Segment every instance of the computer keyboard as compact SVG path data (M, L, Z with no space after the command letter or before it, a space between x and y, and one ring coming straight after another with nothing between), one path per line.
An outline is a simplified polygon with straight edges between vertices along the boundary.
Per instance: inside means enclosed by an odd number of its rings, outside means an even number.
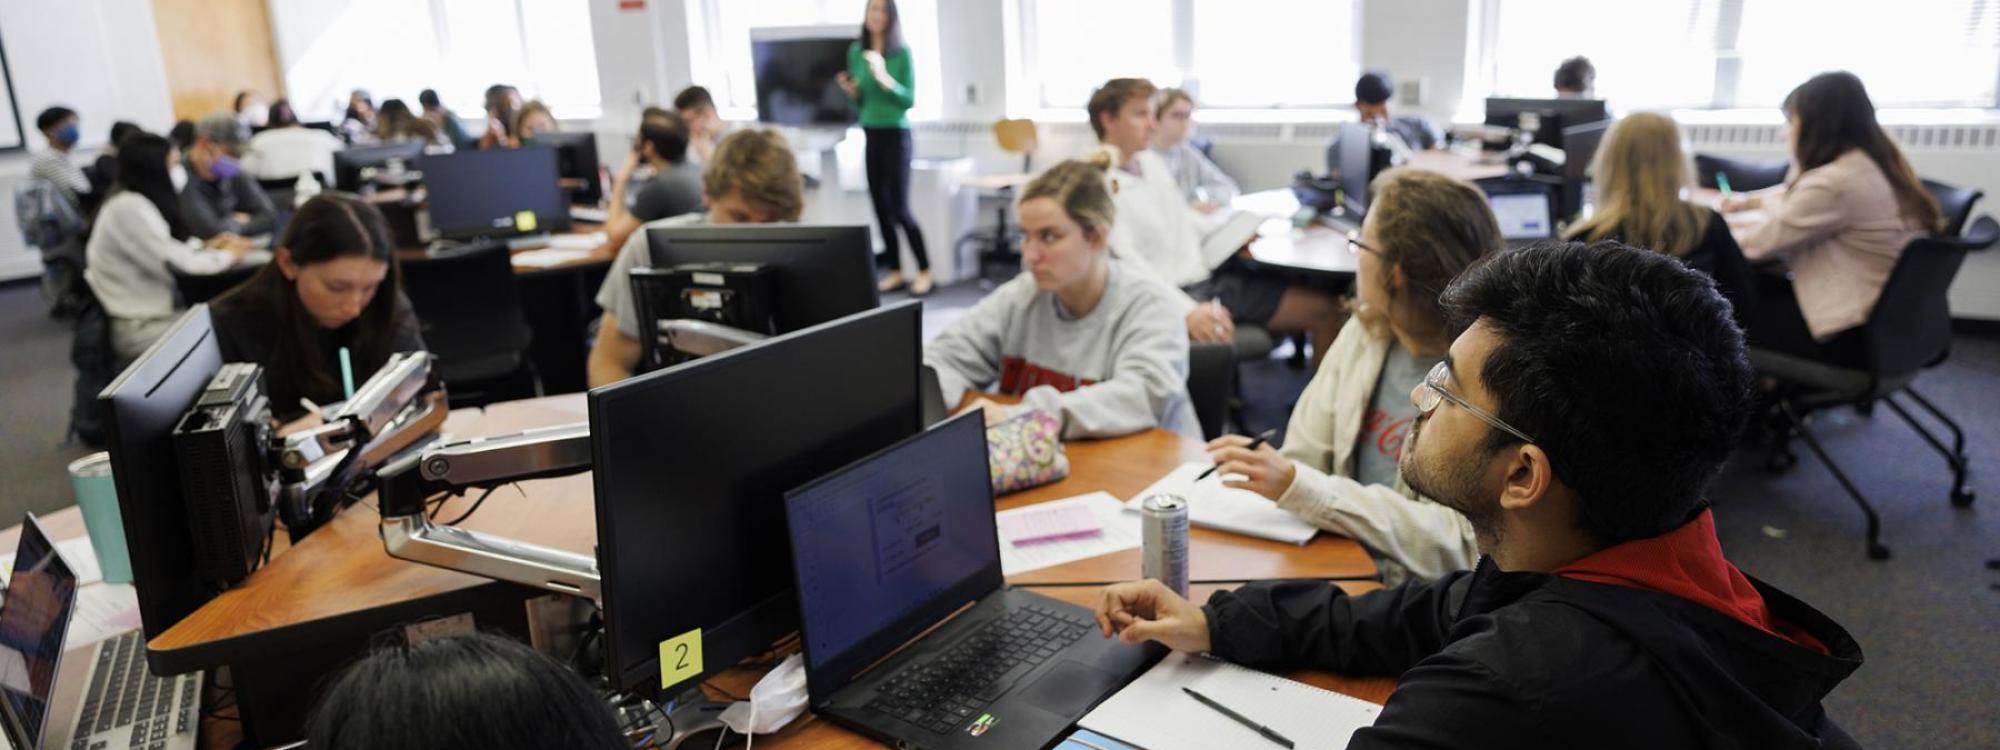
M132 727L129 747L151 750L164 748L169 736L193 731L195 725L194 708L197 703L198 674L161 678L150 673L144 657L145 642L140 631L131 631L101 645L79 717L70 750L90 750L105 743L93 741L93 735L128 726Z
M1030 604L996 620L954 645L941 656L920 665L912 665L885 681L867 707L935 732L948 733L977 717L982 707L1003 695L1019 678L1080 637L1093 625L1088 617Z

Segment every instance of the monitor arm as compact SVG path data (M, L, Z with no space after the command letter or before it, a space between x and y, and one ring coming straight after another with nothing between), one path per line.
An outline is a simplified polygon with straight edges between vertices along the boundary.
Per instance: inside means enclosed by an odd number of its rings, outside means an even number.
M464 529L434 524L425 514L426 500L440 493L460 494L468 489L491 489L521 480L562 476L589 470L593 461L588 423L527 430L509 435L413 447L388 460L378 471L382 538L391 557L596 600L602 595L596 558Z
M441 428L448 410L445 393L432 367L432 356L425 351L397 352L343 405L323 415L323 424L280 438L270 447L279 471L277 508L294 543L324 523L351 498L366 492L369 472L397 452L430 439Z
M769 335L700 320L688 319L658 320L658 337L660 345L697 357L706 356L752 344L768 339Z

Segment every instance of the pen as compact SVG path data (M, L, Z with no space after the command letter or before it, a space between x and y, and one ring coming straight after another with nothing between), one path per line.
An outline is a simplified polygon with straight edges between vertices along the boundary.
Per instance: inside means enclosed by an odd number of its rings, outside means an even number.
M1295 748L1295 743L1291 740L1267 727L1256 722L1184 685L1181 689L1196 700L1244 726L1250 728L1271 741L1285 748Z
M1728 179L1726 173L1718 171L1715 176L1717 187L1721 196L1726 199L1731 196L1732 190Z
M1275 435L1276 429L1274 428L1260 434L1249 444L1248 449L1253 452L1264 445L1269 439ZM1198 482L1208 477L1213 474L1220 468L1220 464L1216 464L1198 476L1195 481Z

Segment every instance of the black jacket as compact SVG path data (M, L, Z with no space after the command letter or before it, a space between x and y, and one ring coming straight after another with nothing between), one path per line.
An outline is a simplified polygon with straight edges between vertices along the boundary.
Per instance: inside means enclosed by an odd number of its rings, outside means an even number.
M252 294L228 293L211 303L212 323L222 359L226 362L256 362L264 367L264 385L274 418L287 423L306 414L299 400L306 397L319 405L330 405L345 399L338 384L338 349L343 346L351 346L359 333L357 321L336 330L319 330L314 340L313 365L330 375L334 388L312 387L313 379L279 355L279 338L285 334L280 313ZM407 297L397 291L395 320L390 339L390 352L421 351L426 349L415 313ZM357 388L375 374L376 366L356 361L355 384Z
M1355 733L1349 748L1814 748L1852 743L1824 718L1820 699L1862 663L1858 644L1837 624L1798 600L1753 580L1773 615L1813 635L1832 652L1822 655L1695 603L1663 593L1541 574L1501 572L1486 558L1473 570L1351 598L1324 582L1258 583L1213 596L1206 605L1215 656L1262 668L1317 668L1351 675L1399 676L1399 684L1374 725Z

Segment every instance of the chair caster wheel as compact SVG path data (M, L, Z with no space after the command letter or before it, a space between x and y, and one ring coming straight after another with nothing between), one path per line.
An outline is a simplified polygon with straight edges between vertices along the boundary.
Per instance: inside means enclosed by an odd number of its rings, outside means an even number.
M1961 488L1952 492L1951 497L1951 502L1954 507L1970 507L1977 497L1972 490Z
M1886 560L1890 558L1890 550L1886 547L1879 544L1870 544L1868 548L1868 557L1873 560Z

